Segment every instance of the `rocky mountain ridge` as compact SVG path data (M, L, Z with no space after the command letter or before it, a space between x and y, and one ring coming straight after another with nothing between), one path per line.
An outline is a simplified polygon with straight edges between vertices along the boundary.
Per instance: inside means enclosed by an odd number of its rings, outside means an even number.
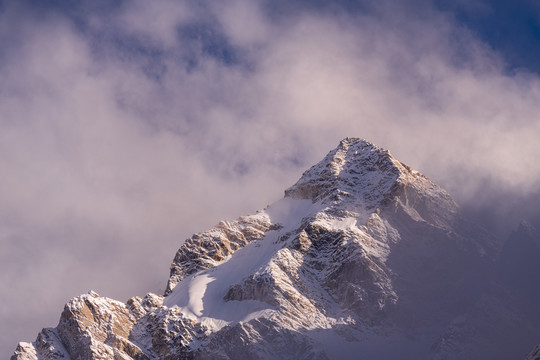
M181 246L174 259L164 297L151 294L130 299L126 304L91 293L73 299L66 305L57 328L43 330L34 343L20 343L12 359L355 359L361 354L368 358L452 359L483 358L496 359L498 354L527 352L504 340L505 333L475 338L493 342L492 349L483 353L468 343L471 329L486 332L492 321L504 321L499 325L513 324L512 320L478 315L483 303L499 303L499 297L488 283L497 271L496 264L502 245L486 232L460 218L458 207L447 193L424 176L394 158L389 152L363 140L346 138L320 162L305 172L297 183L285 191L285 198L255 214L219 223L214 229L194 235ZM535 336L538 326L531 325L526 335Z

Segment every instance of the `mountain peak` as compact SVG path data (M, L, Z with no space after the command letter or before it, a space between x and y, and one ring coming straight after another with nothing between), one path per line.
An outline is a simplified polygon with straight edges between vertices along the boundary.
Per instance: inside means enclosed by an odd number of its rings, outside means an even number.
M305 172L297 183L285 191L285 196L300 199L311 199L312 201L337 202L345 198L355 198L360 200L368 207L376 207L381 205L400 184L404 184L415 178L424 177L419 173L394 158L389 151L362 139L356 138L344 138L337 147L328 153L324 159Z
M20 344L13 359L97 358L103 354L124 359L234 359L238 358L255 359L356 359L359 352L371 349L367 354L377 358L427 358L438 343L439 333L433 334L431 329L443 328L459 314L455 304L470 306L489 266L491 239L461 221L457 213L457 206L446 192L419 173L392 157L388 151L363 140L347 137L320 162L305 172L299 181L285 192L285 198L252 215L243 216L234 221L222 221L212 229L192 236L182 244L173 261L165 297L148 294L144 299L132 298L125 305L92 293L76 298L68 304L56 329L44 330L33 344ZM392 348L385 345L394 341L405 345ZM424 334L422 339L410 337L412 333ZM49 356L52 348L59 355Z

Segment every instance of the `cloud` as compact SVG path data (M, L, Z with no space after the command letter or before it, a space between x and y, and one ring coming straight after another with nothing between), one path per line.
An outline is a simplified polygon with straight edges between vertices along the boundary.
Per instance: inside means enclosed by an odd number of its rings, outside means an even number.
M504 59L448 15L421 1L399 9L366 1L358 12L301 3L275 5L236 0L216 3L170 2L126 2L107 12L85 7L43 15L31 7L6 3L0 16L0 40L6 51L0 59L0 174L0 208L2 319L11 336L2 340L1 351L11 353L17 340L32 340L41 326L53 326L66 299L91 289L121 300L163 288L174 252L191 233L207 229L222 219L230 219L263 207L282 196L281 192L346 136L363 137L390 149L396 156L444 185L477 218L487 224L492 216L536 216L530 203L521 208L515 199L533 198L540 192L537 135L539 131L540 82L536 73L505 72ZM500 211L484 212L496 203Z

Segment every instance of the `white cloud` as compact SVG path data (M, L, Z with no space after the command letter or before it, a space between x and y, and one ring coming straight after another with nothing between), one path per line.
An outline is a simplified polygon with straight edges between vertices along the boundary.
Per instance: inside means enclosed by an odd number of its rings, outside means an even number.
M246 0L231 0L213 3L213 13L223 28L225 33L233 44L242 47L250 47L260 45L266 43L274 30L270 24L269 24L261 8L257 2Z

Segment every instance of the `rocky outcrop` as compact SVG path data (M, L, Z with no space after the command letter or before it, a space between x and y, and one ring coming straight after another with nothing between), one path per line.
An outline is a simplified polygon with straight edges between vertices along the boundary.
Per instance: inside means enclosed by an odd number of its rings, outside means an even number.
M35 343L31 344L20 344L13 359L59 359L64 358L99 359L118 358L122 359L141 358L142 350L136 345L129 341L129 334L136 320L125 304L114 300L100 297L93 292L72 299L65 307L58 325L55 329L43 329Z
M144 298L135 297L128 300L127 305L91 292L73 299L66 305L57 327L53 329L43 329L34 343L20 343L11 359L133 359L137 360L158 359L189 359L193 357L188 345L204 333L204 328L194 322L184 318L182 314L174 309L162 307L163 297L148 293Z
M199 271L210 268L215 266L239 249L253 241L259 239L264 236L265 232L272 228L272 224L269 218L258 216L244 216L232 222L222 221L214 228L208 231L194 235L186 241L176 254L170 269L170 275L165 293L165 295L169 294L177 283L186 277Z

